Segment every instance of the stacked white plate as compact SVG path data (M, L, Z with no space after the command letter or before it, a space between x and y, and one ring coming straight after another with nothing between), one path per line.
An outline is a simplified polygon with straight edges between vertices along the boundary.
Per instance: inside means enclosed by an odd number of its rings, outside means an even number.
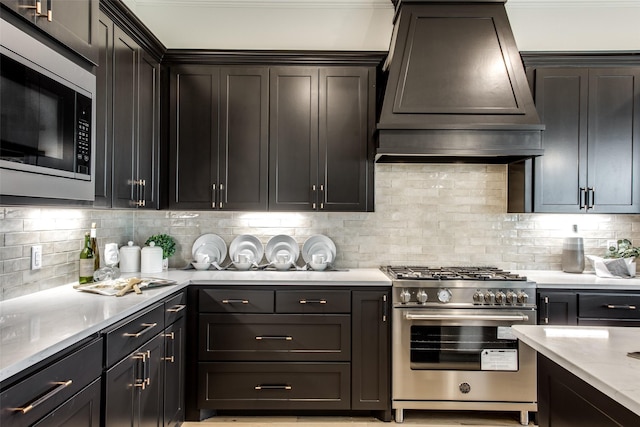
M302 254L304 260L308 265L313 259L313 255L323 255L327 263L331 263L334 262L336 255L336 247L333 241L328 237L320 234L311 236L303 243Z
M244 255L248 258L250 263L260 263L264 254L264 249L261 241L256 237L252 235L239 235L231 242L229 250L229 254L232 261L237 261L239 255Z
M267 260L271 263L275 263L279 256L283 255L288 256L289 260L295 265L298 259L300 252L299 245L293 237L286 235L275 235L267 243L265 252Z
M226 244L222 238L215 234L204 234L197 238L192 247L193 260L197 260L197 254L205 254L209 256L209 261L213 264L221 264L227 256L227 249Z

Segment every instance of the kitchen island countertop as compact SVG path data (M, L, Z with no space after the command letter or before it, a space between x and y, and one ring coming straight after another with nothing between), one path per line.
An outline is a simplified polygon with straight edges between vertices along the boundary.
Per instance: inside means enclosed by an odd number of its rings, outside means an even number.
M299 285L332 286L391 286L391 280L377 268L320 272L310 271L249 271L245 272L225 271L170 270L162 273L144 275L128 274L123 277L151 277L174 280L177 285L146 289L139 295L131 293L122 297L106 296L78 291L70 284L0 302L0 383L69 347L92 336L97 336L100 331L153 304L158 302L189 285L229 285L276 286Z
M640 360L626 356L628 352L640 351L640 328L626 327L589 327L517 325L512 327L515 336L538 352L638 415L640 415Z

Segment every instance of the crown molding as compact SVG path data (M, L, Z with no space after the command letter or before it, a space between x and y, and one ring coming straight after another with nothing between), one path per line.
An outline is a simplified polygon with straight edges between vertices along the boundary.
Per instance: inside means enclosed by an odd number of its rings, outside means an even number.
M393 9L393 5L390 0L133 0L137 6L146 7L172 7L225 8L255 8L262 9L266 8L307 9Z

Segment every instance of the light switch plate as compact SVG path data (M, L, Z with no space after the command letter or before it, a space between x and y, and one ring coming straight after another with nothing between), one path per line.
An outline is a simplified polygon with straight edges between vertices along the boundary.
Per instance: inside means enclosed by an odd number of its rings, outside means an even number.
M607 240L607 250L608 250L613 247L615 251L617 249L618 245L617 240Z
M35 245L31 247L31 269L34 270L41 269L42 265L42 246L40 245Z

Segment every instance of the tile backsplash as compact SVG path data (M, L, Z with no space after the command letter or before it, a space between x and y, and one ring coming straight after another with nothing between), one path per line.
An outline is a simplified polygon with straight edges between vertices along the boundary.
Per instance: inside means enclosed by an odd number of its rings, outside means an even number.
M333 239L337 247L337 265L344 268L373 267L389 264L460 265L491 265L510 270L534 269L561 270L562 238L570 232L572 224L577 224L581 235L585 238L585 254L602 255L608 239L628 238L640 246L640 215L566 214L506 214L506 165L429 164L376 164L375 213L336 213L326 212L284 213L270 212L266 213L187 211L105 210L72 208L60 209L0 206L0 300L7 299L72 282L77 280L78 258L84 235L94 221L97 225L100 248L110 241L122 245L131 239L141 246L151 234L168 233L177 240L177 253L170 260L170 268L181 268L190 261L193 242L202 233L216 233L229 244L239 234L254 234L266 244L270 237L279 234L291 235L302 245L311 234L324 234ZM34 243L43 245L43 269L30 271L31 247Z

